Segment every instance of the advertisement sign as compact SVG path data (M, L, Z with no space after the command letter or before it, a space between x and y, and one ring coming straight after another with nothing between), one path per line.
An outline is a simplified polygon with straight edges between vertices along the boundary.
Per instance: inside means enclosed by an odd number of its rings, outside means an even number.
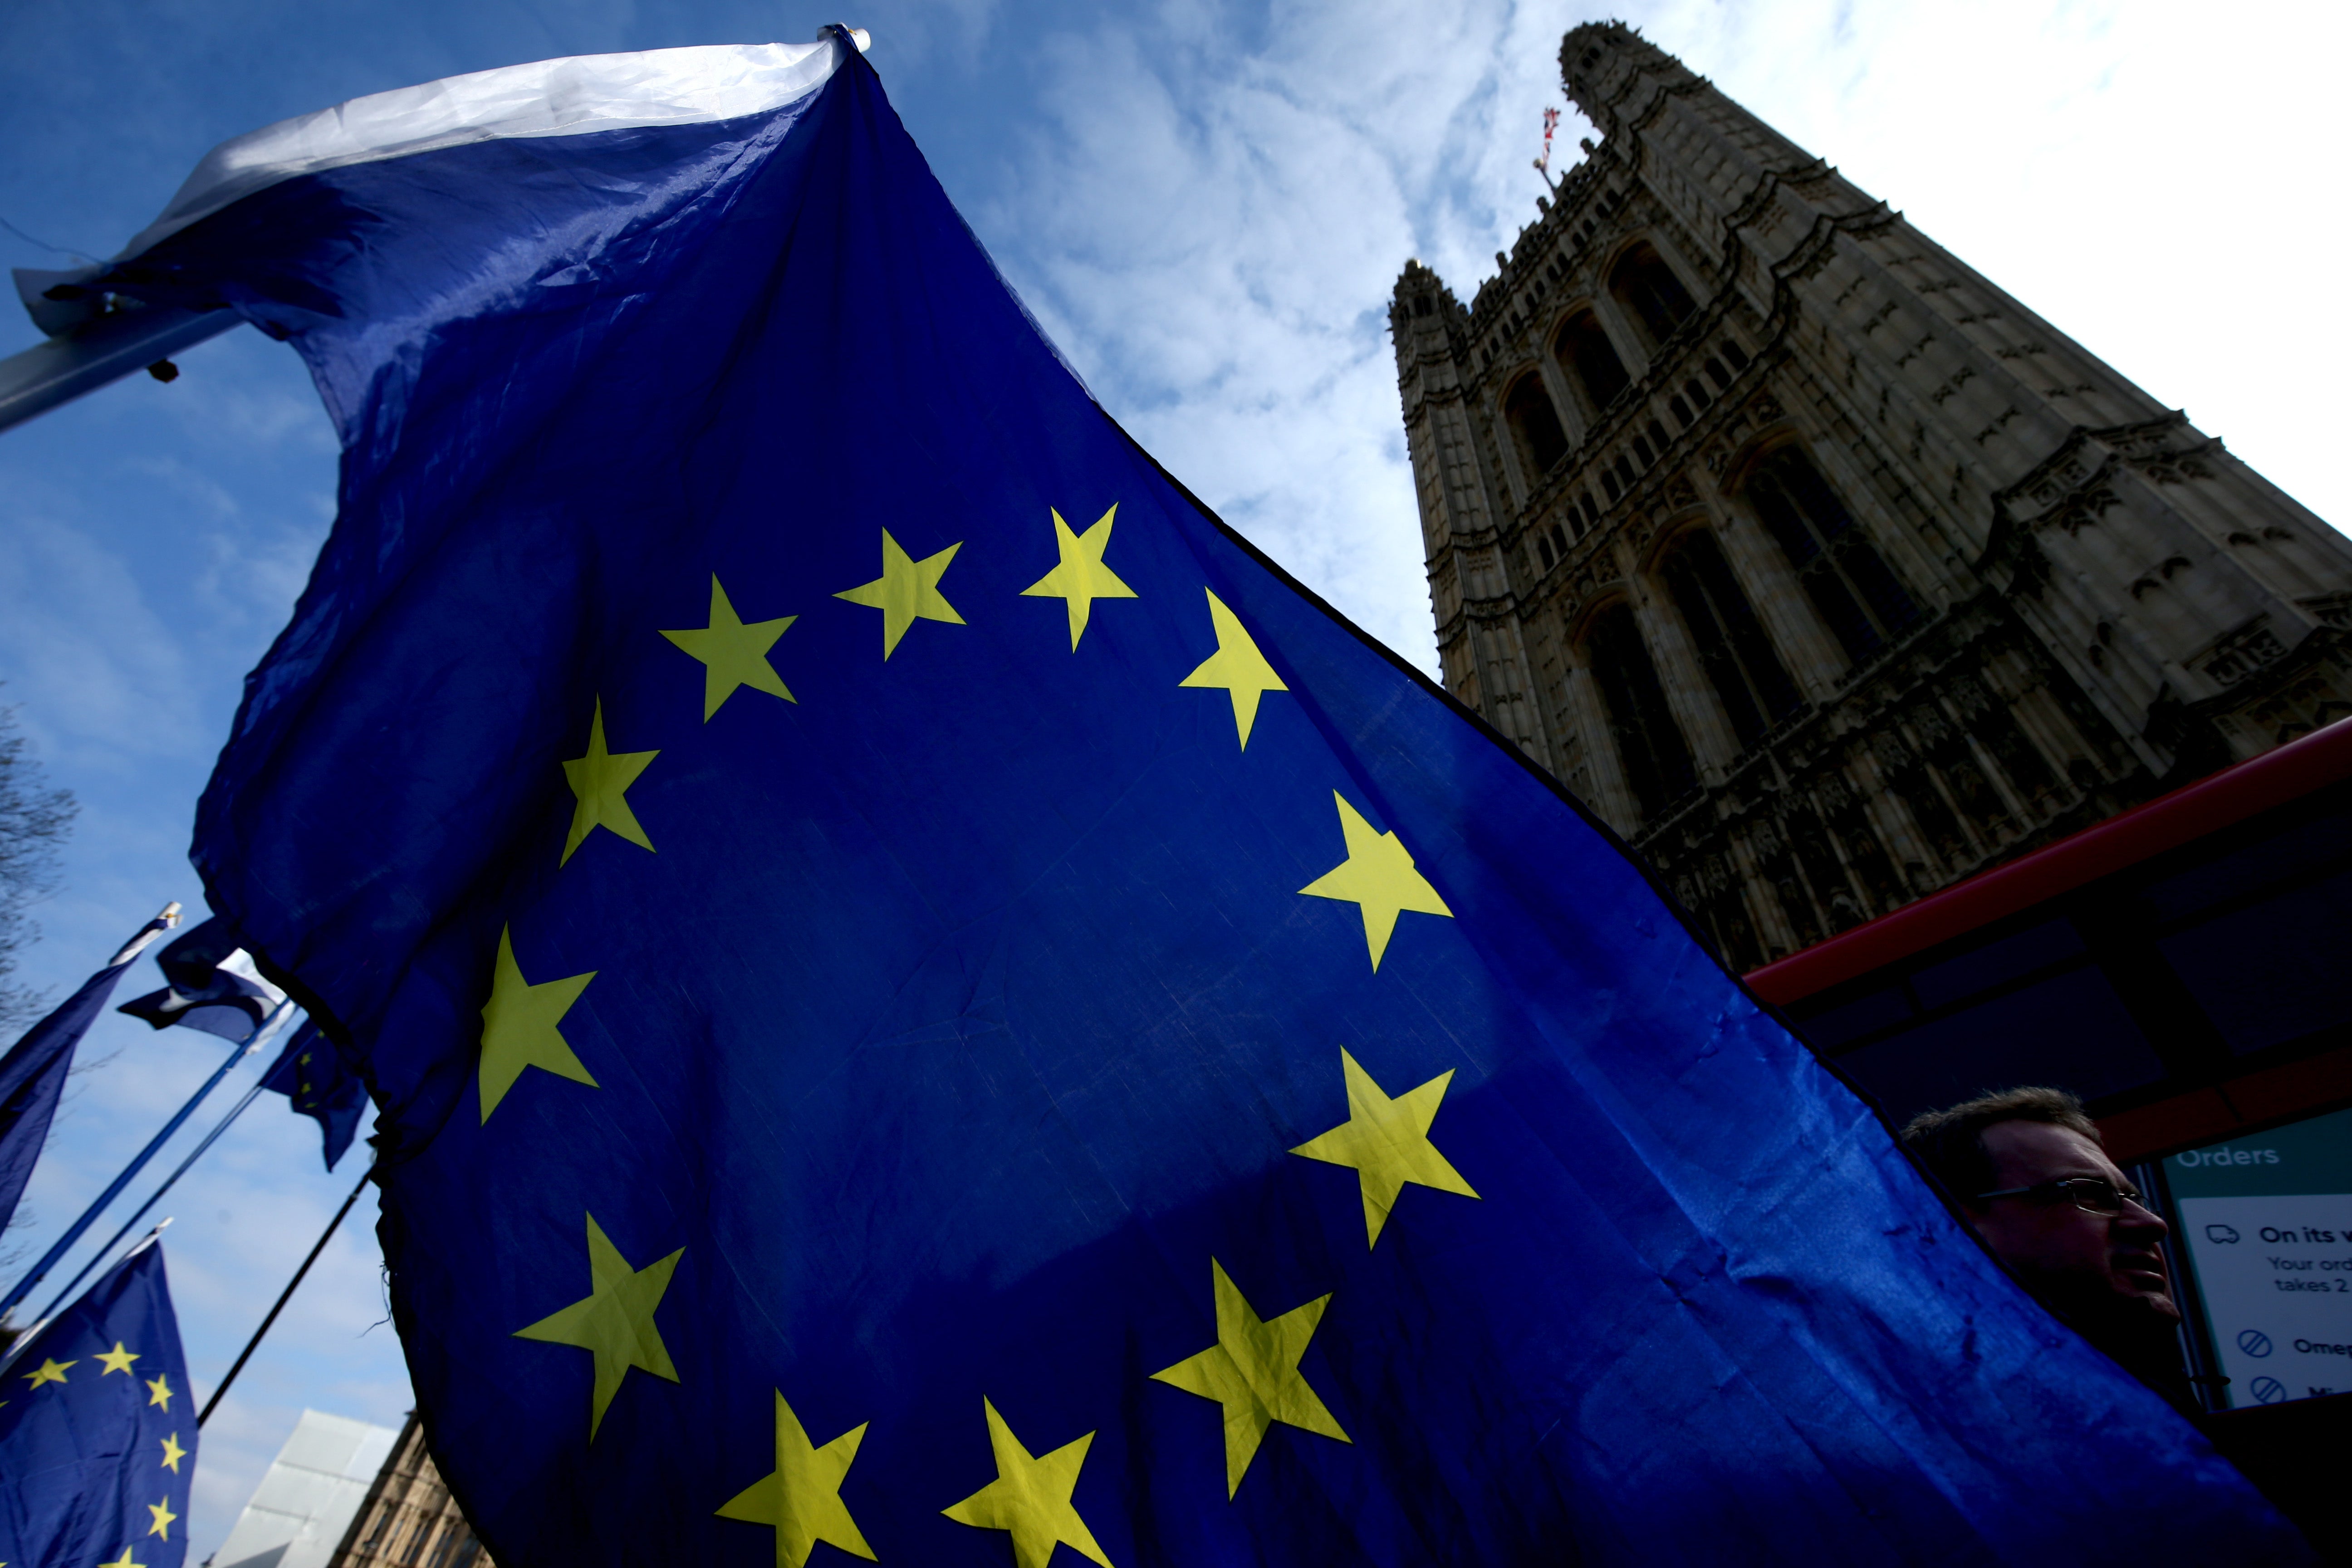
M2352 1390L2352 1110L2168 1156L2162 1165L2180 1224L2179 1238L2205 1314L2231 1407L2275 1403Z

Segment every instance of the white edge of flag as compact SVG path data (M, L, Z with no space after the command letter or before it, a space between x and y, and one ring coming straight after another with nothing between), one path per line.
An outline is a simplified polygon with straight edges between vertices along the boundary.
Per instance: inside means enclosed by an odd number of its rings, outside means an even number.
M115 260L129 260L167 237L262 189L293 177L488 140L555 137L651 126L719 121L782 108L823 85L844 58L836 34L814 43L708 46L566 58L475 72L355 99L329 109L286 120L220 143L203 159L157 219L131 241Z
M246 949L238 948L216 963L215 968L233 975L257 988L271 1007L285 1000L287 994L261 974L255 962Z

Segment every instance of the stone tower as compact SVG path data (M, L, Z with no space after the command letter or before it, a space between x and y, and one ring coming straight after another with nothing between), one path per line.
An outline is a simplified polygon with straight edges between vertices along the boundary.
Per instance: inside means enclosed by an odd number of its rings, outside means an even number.
M2352 543L2108 366L1624 25L1570 31L1559 56L1567 92L1603 132L1465 309L1433 272L1408 261L1390 312L1444 681L1649 856L1738 969L1769 961L2352 710Z

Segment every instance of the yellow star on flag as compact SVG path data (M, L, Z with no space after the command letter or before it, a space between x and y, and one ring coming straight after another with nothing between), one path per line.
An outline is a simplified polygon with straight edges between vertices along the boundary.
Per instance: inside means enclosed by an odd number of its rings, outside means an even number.
M1074 533L1057 510L1049 509L1059 554L1059 563L1036 584L1023 591L1024 595L1060 597L1065 600L1074 652L1088 623L1092 601L1098 598L1137 598L1137 595L1105 564L1103 558L1111 536L1116 503L1082 534Z
M510 927L503 928L495 968L492 994L481 1011L484 1022L478 1073L481 1120L484 1124L527 1068L534 1067L590 1087L600 1087L562 1036L558 1025L596 975L593 971L534 984L526 981L512 951Z
M168 1374L160 1374L155 1378L144 1380L150 1392L149 1405L161 1407L168 1412L174 1391L170 1388L168 1382Z
M986 1398L983 1407L998 1476L989 1485L943 1511L948 1519L977 1528L1010 1531L1016 1568L1047 1568L1057 1544L1067 1544L1103 1568L1112 1567L1071 1500L1093 1436L1093 1431L1042 1457L1033 1457Z
M180 1473L180 1461L185 1457L187 1450L177 1443L175 1432L161 1441L164 1453L161 1464L174 1473Z
M119 1339L110 1352L100 1352L94 1358L105 1366L106 1373L120 1373L129 1375L131 1363L142 1358L137 1353L128 1352Z
M1432 885L1416 870L1413 858L1392 832L1380 833L1342 796L1334 792L1349 858L1343 863L1298 891L1302 894L1360 904L1372 969L1377 972L1401 912L1408 910L1450 917L1452 912Z
M592 1442L628 1370L634 1367L675 1383L679 1380L653 1318L684 1249L680 1248L640 1270L634 1270L589 1214L585 1222L592 1285L592 1295L515 1332L514 1336L589 1350L593 1357L593 1388L590 1433Z
M148 1534L161 1537L169 1542L168 1526L180 1517L168 1509L168 1496L163 1502L146 1506L153 1518Z
M774 1470L740 1492L717 1510L718 1517L773 1527L777 1568L803 1568L818 1541L855 1555L873 1561L875 1556L838 1494L867 1426L863 1423L820 1447L812 1444L800 1420L778 1390L774 1399Z
M1270 1321L1261 1320L1213 1257L1212 1262L1218 1339L1213 1346L1150 1376L1154 1379L1222 1405L1229 1497L1233 1497L1271 1426L1278 1422L1348 1443L1351 1441L1298 1370L1298 1364L1331 1297L1327 1293Z
M1349 1121L1289 1151L1292 1154L1357 1169L1370 1245L1374 1246L1405 1184L1418 1184L1474 1198L1480 1196L1432 1143L1427 1134L1454 1073L1451 1069L1392 1100L1344 1048L1340 1051Z
M1288 690L1234 614L1211 591L1206 591L1213 625L1218 642L1218 650L1179 683L1181 688L1226 689L1231 700L1241 748L1245 750L1263 693Z
M961 546L961 541L919 561L911 560L886 529L882 530L883 575L872 582L836 594L835 597L882 610L885 661L917 619L929 619L954 625L965 625L961 616L939 591L938 584Z
M715 574L712 578L709 625L701 629L662 630L661 636L706 666L704 715L707 723L737 688L745 686L797 702L767 658L770 649L798 617L789 616L747 624L739 618Z
M659 752L614 753L607 751L599 697L595 705L586 756L562 763L568 783L575 797L575 810L559 865L564 864L598 826L652 852L654 848L626 800L625 793Z
M143 1568L135 1562L131 1555L131 1548L127 1545L121 1558L115 1562L99 1564L99 1568Z
M78 1362L58 1363L53 1359L45 1359L44 1363L30 1373L24 1374L30 1388L36 1389L48 1383L63 1384L67 1382L66 1372Z

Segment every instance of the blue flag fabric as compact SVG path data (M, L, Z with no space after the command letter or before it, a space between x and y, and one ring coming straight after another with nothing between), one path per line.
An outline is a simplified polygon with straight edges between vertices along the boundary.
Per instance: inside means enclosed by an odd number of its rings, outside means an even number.
M110 963L93 974L69 997L26 1033L0 1061L0 1231L5 1233L41 1153L79 1042L110 999L128 963Z
M240 938L229 922L215 915L167 943L156 959L169 984L164 989L132 999L117 1010L139 1018L158 1030L176 1025L190 1027L233 1041L245 1040L256 1031L283 998L284 992L258 973Z
M288 1097L292 1111L313 1118L321 1129L325 1166L331 1172L352 1142L368 1100L364 1082L346 1067L335 1048L313 1021L304 1021L262 1080L262 1087Z
M1643 873L1546 777L1222 527L1108 419L1025 316L924 164L866 65L835 41L811 85L761 110L563 133L404 132L373 160L301 164L152 242L109 286L237 309L299 347L345 439L340 519L289 626L257 669L201 811L194 853L215 904L350 1038L376 1100L391 1295L437 1462L499 1563L1928 1563L2295 1560L2295 1537L2181 1418L2028 1300L1941 1207L1874 1115L1713 963Z
M160 1244L151 1240L117 1265L11 1357L0 1373L0 1562L11 1568L90 1568L101 1564L133 1564L137 1568L179 1568L186 1552L185 1524L197 1443L194 1414Z

